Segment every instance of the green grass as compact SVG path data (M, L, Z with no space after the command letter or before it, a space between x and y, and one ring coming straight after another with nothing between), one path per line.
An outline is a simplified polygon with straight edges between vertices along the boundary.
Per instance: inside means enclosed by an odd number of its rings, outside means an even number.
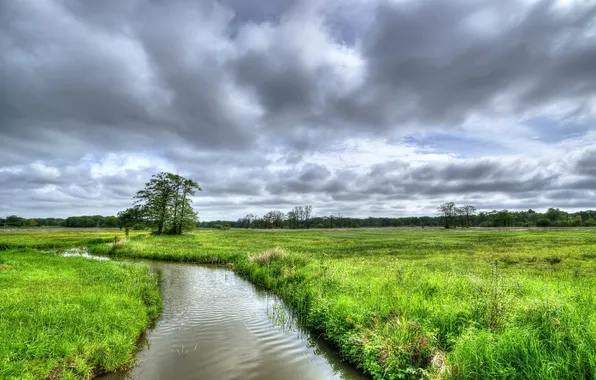
M97 373L114 370L131 364L137 338L157 315L161 305L157 279L145 266L126 265L75 257L62 257L57 254L40 252L30 249L0 251L0 379L75 378L88 378ZM0 235L0 239L7 240L5 233Z
M115 252L125 256L205 263L229 263L254 282L278 293L295 309L304 324L321 332L325 338L335 343L345 358L377 378L439 377L465 379L503 378L518 379L593 379L596 375L596 231L436 231L381 230L278 232L233 230L229 231L205 231L181 237L154 237L132 241ZM287 254L258 259L264 250L282 247Z
M202 231L180 237L168 236L137 239L111 247L106 244L96 244L89 248L96 253L188 262L227 264L252 281L277 293L294 309L303 324L317 331L337 346L344 358L379 379L418 378L422 377L468 379L594 379L596 375L596 230L539 230L525 231L489 230L445 231L441 230L259 231L230 230L226 231ZM80 232L81 239L91 239L94 235ZM0 245L6 240L0 232Z
M83 247L91 245L109 242L113 242L116 238L121 239L125 237L125 232L117 229L70 229L56 228L42 229L38 228L34 229L20 229L0 230L0 251L4 250L22 248L47 249L78 247ZM136 231L130 231L129 237L136 237L146 235L148 232Z

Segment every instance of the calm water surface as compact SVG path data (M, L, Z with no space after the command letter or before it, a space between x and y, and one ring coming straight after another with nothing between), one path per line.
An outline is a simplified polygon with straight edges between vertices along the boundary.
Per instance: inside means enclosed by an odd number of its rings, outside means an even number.
M148 331L141 343L136 366L129 371L103 375L101 379L261 379L269 380L318 379L367 379L353 368L341 362L329 347L306 332L296 327L282 303L275 295L257 289L230 270L186 264L155 262L147 262L150 267L160 275L163 301L163 311L154 328Z

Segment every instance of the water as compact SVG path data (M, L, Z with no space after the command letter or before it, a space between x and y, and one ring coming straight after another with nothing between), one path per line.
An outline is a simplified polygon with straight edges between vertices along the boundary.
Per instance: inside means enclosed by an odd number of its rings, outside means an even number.
M151 268L160 275L163 304L162 314L155 326L146 333L140 343L136 366L128 371L102 375L100 379L173 379L262 379L266 380L319 379L366 379L363 375L353 368L341 362L327 345L296 326L287 310L277 297L267 292L261 291L229 270L218 268L176 263L148 262Z

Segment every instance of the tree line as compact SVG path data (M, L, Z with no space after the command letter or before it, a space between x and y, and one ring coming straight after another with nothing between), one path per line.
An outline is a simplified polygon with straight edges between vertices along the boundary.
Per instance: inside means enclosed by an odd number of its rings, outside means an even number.
M117 216L104 216L100 215L84 216L73 216L65 218L25 218L15 215L11 215L4 218L0 217L0 226L11 227L62 227L85 228L89 228L93 227L98 228L115 228L119 227L119 222Z
M392 227L438 227L457 228L482 227L596 227L596 210L589 210L569 213L556 208L550 208L544 213L540 213L531 209L524 211L494 210L477 212L476 206L470 205L459 206L450 202L439 206L437 216L403 217L394 218L384 217L352 218L339 215L321 216L312 216L312 206L302 206L303 211L308 207L308 211L299 212L300 206L286 213L276 210L270 211L260 216L249 214L235 221L229 220L201 221L196 226L203 228L250 228L259 229L282 228L286 229L303 228L369 228Z
M440 215L415 217L400 217L396 218L384 217L352 218L340 215L314 216L312 206L298 206L285 213L277 210L270 211L261 216L250 214L237 220L196 221L195 215L167 206L166 211L161 217L145 216L140 203L115 216L73 216L66 218L24 218L12 215L0 219L0 226L9 227L30 227L117 228L141 229L154 228L157 232L161 223L162 233L180 232L181 219L184 231L195 226L205 228L252 228L259 229L282 228L288 229L303 228L420 227L444 227L449 222L450 228L475 227L596 227L596 209L569 213L557 208L549 208L544 214L533 210L521 211L498 210L477 212L473 205L464 212L458 205L449 206L447 217L442 210ZM183 193L180 189L178 195L168 199L169 205ZM174 203L181 205L180 199ZM153 210L150 214L157 215Z

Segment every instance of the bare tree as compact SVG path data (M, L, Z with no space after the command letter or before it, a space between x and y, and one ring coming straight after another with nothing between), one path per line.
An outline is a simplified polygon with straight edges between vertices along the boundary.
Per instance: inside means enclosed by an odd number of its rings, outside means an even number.
M462 208L465 217L466 227L471 227L472 223L472 218L476 213L477 210L475 206L471 205L464 205Z
M438 211L444 219L445 227L447 229L454 227L454 221L456 214L456 207L454 202L446 202L448 203L441 204L437 209Z
M268 212L263 216L267 228L281 228L283 224L283 220L285 219L285 214L282 212L277 210L273 210Z
M289 222L289 227L290 229L294 229L298 227L297 225L298 223L298 218L297 214L295 210L292 210L287 213L287 218Z
M296 206L294 209L298 222L298 228L300 228L304 226L304 210L303 206Z
M257 217L253 214L247 214L242 220L243 225L247 228L247 229L251 227L253 222L256 218Z
M310 219L312 215L312 205L307 205L305 206L304 207L304 217L305 227L308 229L310 226Z

